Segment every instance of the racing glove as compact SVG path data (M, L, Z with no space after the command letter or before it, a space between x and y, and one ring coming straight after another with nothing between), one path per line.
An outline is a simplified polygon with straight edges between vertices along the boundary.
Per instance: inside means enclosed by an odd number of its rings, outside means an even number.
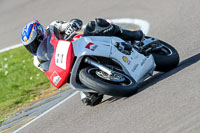
M76 33L77 31L81 30L83 24L81 20L77 19L73 19L71 20L65 24L62 25L62 29L66 30L65 31L65 35L64 39L67 40L71 40Z

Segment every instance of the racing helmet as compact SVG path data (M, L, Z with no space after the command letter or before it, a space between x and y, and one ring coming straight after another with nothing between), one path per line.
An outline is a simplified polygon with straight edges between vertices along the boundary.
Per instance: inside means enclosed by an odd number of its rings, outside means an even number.
M29 52L33 54L34 55L36 55L38 46L39 46L42 41L45 37L46 36L45 29L39 22L40 21L35 20L33 21L32 21L26 25L25 26L22 30L21 35L21 40L23 44Z

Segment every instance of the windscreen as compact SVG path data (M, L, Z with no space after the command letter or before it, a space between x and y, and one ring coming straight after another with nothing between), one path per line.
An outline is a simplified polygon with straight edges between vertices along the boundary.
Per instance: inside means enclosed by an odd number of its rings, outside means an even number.
M54 48L52 44L50 42L51 36L48 37L42 41L37 50L37 57L40 63L41 68L45 71L48 71L49 69L50 63L54 52Z

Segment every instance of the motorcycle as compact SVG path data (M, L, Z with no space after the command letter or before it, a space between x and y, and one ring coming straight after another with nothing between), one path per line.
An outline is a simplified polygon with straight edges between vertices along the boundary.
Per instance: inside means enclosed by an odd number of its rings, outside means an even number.
M73 89L84 92L95 93L100 95L104 94L114 96L126 97L131 95L135 93L138 88L137 86L150 76L152 76L154 71L158 71L165 72L170 70L174 68L178 65L179 61L179 57L178 53L174 47L165 42L158 39L146 36L140 41L131 42L129 41L125 41L117 37L99 36L83 36L80 34L74 37L72 41L60 40L55 40L55 35L52 35L45 39L40 45L37 52L38 60L40 61L42 69L43 69L49 80L55 87L59 88L65 84L69 83Z

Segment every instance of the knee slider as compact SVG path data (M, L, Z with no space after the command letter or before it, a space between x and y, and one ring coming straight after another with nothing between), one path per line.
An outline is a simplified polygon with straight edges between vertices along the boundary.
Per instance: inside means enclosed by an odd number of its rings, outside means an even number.
M86 29L87 30L90 32L94 31L95 29L95 22L93 21L91 21L87 24Z

